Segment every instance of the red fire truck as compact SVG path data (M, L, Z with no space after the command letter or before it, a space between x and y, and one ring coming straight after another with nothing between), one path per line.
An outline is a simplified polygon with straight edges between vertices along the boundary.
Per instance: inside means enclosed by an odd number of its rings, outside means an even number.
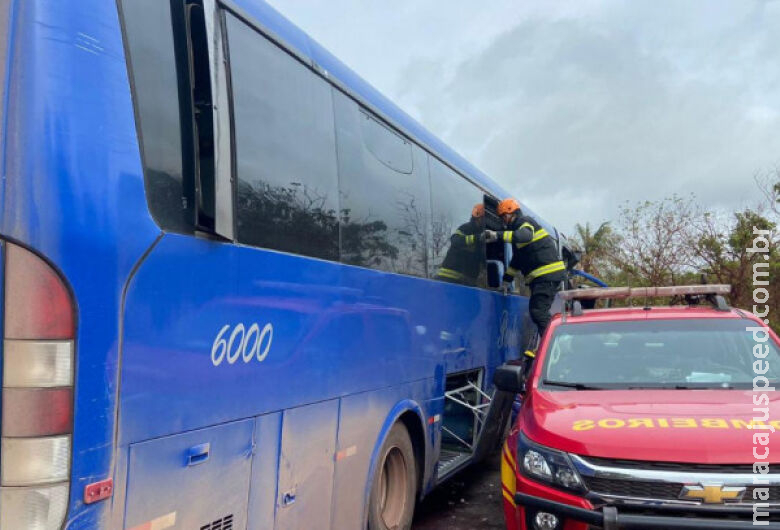
M555 317L541 342L527 379L517 367L501 368L495 380L501 390L521 392L523 404L502 451L502 488L508 530L566 530L656 528L751 529L755 522L766 528L780 528L780 447L772 433L780 427L780 394L773 389L780 381L780 354L778 336L755 314L729 307L722 296L730 290L728 286L699 285L682 287L583 289L561 293L567 309ZM625 308L582 309L601 298L632 300ZM661 307L647 304L656 297L676 297L683 305Z

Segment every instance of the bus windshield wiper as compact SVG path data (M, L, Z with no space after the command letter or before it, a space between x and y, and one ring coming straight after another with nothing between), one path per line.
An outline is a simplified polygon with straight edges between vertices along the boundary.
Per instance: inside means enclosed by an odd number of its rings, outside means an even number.
M545 379L541 381L545 385L576 389L577 390L607 390L603 387L591 386L586 384L580 383L563 382L555 381Z

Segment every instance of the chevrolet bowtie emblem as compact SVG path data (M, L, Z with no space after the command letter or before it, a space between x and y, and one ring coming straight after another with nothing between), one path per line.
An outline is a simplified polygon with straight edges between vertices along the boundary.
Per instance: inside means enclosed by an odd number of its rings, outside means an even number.
M714 484L697 485L685 486L680 495L680 499L691 500L698 500L706 504L720 504L728 502L726 501L736 502L740 501L745 493L746 487L730 487Z

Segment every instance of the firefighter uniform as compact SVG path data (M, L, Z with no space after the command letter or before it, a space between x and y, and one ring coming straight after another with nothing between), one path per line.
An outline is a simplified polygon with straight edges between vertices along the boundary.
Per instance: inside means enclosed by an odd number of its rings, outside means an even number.
M552 237L532 218L524 216L516 216L507 230L497 233L502 240L513 244L513 255L510 265L504 276L504 281L512 281L520 271L531 290L529 305L529 313L538 329L540 338L551 321L550 309L555 296L566 277L566 268L564 262L559 258L557 247Z
M484 214L484 209L480 203L474 207L470 221L459 226L450 239L450 246L440 268L437 273L437 278L446 281L472 286L476 286L478 277L483 267L485 261L484 226L483 220Z

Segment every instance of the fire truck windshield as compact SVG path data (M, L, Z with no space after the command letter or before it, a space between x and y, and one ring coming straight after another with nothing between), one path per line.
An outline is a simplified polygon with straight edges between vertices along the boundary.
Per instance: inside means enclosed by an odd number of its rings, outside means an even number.
M542 373L543 388L558 390L660 388L682 389L693 388L751 388L755 377L753 349L758 344L765 348L768 370L764 375L771 383L780 380L780 357L777 344L769 336L764 344L755 342L751 331L746 330L746 320L716 319L681 319L677 320L654 320L563 324L555 330Z

